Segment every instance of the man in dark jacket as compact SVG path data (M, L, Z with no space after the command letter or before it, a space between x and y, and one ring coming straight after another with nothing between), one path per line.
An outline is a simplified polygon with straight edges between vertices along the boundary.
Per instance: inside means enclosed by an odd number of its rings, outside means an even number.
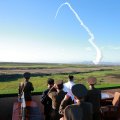
M87 94L87 90L85 86L81 84L77 84L72 87L72 92L76 100L76 103L71 105L69 105L65 108L64 113L64 118L62 119L67 120L92 120L92 112L93 114L92 109L92 104L90 103L84 102L84 98Z
M50 116L50 120L59 120L61 116L59 113L59 109L61 102L64 98L66 94L67 93L63 91L63 81L61 80L57 81L56 81L54 85L50 90L48 93L49 96L52 100L52 110L50 114L51 118Z
M52 108L52 101L50 97L49 99L48 93L51 88L52 86L53 88L54 83L54 79L50 78L49 78L47 82L48 88L49 89L46 89L43 93L41 98L41 102L44 106L44 110L45 120L49 120L50 119L50 115L49 115Z
M29 101L32 100L31 93L31 91L35 90L34 89L33 84L29 81L31 76L32 75L28 72L25 72L23 75L25 79L23 83L22 81L19 87L19 94L22 95L24 91L24 93L25 101Z
M89 83L89 88L88 93L85 99L86 102L90 102L93 106L93 120L100 120L100 107L101 95L101 91L93 86L96 84L96 78L94 77L90 77L87 79L88 85Z

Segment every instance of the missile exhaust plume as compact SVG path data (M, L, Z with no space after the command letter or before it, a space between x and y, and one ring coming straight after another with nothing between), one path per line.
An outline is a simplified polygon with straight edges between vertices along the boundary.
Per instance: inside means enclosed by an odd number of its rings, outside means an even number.
M79 22L82 27L86 30L90 37L88 40L93 47L95 48L96 52L96 59L94 60L93 61L94 64L99 64L99 62L100 62L102 58L102 54L101 51L97 46L94 41L94 35L93 34L89 29L83 22L79 16L71 6L68 2L66 2L62 4L61 5L58 9L56 13L55 18L57 17L59 11L63 6L67 5L73 13Z

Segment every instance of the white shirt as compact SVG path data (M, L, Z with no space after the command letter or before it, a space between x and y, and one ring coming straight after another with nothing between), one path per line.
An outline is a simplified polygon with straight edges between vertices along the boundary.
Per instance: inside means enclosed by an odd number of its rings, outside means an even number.
M72 100L74 100L74 97L71 90L72 86L76 84L72 81L67 81L69 82L64 83L63 91L67 92L68 95L71 96Z

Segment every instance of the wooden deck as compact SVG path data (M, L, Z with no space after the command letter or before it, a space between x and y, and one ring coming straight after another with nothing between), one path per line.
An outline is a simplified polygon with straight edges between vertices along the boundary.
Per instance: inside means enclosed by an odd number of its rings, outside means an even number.
M4 98L0 98L0 120L12 120L13 110L14 108L15 110L14 105L15 105L17 101L17 97L6 97ZM40 117L40 119L38 120L44 120L44 113L43 112L44 108L40 101L40 95L36 95L32 97L33 101L34 101L33 106L37 106L38 107L34 107L34 112L32 108L31 111L32 113L36 113L36 111L39 111ZM19 110L19 106L17 106L16 109L17 111L17 107ZM31 115L31 120L33 120L35 120L33 119L32 118L32 117ZM36 116L36 118L39 117L37 116ZM29 104L28 106L30 106ZM34 117L35 118L35 115ZM35 119L36 120L38 119Z
M41 120L42 118L41 119L42 116L39 108L36 102L34 101L26 101L26 106L23 110L21 107L21 103L19 102L15 102L13 106L12 120L22 120L23 116L24 118L24 120ZM24 115L23 113L24 111Z
M14 109L14 103L15 105L17 101L17 97L3 97L5 98L0 98L0 120L12 120L12 116L14 111L13 109ZM33 94L32 99L36 104L33 103L33 106L39 106L35 108L34 111L39 111L40 116L41 116L40 120L44 120L44 112L43 114L44 108L40 101L41 97L40 95L34 95ZM111 90L102 90L102 92L109 94L111 96L113 96L115 92L120 92L120 89L113 89ZM108 99L105 99L103 100L102 101L103 106L105 103L106 105L106 100L108 101ZM30 110L34 113L32 110L32 109ZM15 108L16 110L17 108L17 107ZM112 99L111 97L110 99ZM37 120L36 118L35 120Z

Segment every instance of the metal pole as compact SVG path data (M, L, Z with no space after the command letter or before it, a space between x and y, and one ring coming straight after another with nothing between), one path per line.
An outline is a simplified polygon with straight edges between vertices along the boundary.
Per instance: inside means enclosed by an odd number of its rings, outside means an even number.
M21 112L22 120L25 120L26 118L26 101L25 103L24 91L21 97Z

